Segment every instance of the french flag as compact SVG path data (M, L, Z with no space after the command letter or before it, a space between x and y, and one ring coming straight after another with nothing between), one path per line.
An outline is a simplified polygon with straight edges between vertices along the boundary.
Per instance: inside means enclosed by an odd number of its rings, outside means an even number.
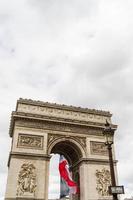
M69 195L70 194L76 194L78 193L78 189L77 185L72 179L70 174L69 167L67 160L65 159L63 155L60 155L59 170L61 179L60 194L60 198L62 198Z

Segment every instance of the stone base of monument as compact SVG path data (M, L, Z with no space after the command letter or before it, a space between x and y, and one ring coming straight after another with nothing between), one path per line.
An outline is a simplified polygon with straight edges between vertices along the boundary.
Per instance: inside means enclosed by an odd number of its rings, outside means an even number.
M35 198L34 194L29 192L25 192L22 196L19 196L15 199L20 200L24 199L23 200L35 199Z

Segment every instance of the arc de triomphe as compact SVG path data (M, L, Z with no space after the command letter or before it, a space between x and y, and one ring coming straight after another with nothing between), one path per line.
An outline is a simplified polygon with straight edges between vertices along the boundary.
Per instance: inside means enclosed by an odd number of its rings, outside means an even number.
M5 199L8 200L13 200L18 199L25 200L29 199L44 200L48 199L49 166L51 155L49 154L54 153L63 154L66 158L71 166L71 169L73 173L73 177L80 187L80 197L76 197L81 200L111 199L108 193L108 187L110 184L110 177L108 153L104 144L103 130L106 119L111 123L111 115L109 112L84 108L42 102L24 99L18 99L16 107L16 111L12 112L9 134L12 139L12 144L8 164L9 169L7 183ZM116 171L116 162L114 157L115 173ZM117 125L112 125L115 130ZM113 157L114 155L114 147L113 149Z

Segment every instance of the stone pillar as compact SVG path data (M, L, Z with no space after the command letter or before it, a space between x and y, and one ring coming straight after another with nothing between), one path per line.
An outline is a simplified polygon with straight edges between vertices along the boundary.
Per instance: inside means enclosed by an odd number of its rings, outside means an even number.
M88 167L86 163L85 162L81 162L83 163L81 164L79 169L80 173L80 200L88 200L88 168L87 170Z
M48 198L48 181L49 163L50 157L47 153L47 133L46 131L33 128L27 128L25 125L24 127L22 121L16 121L14 127L12 137L12 146L8 164L9 168L8 173L8 177L6 191L5 199L8 200L22 199L26 200L27 198L32 200L34 199L39 200L47 200Z
M27 158L21 158L16 155L12 155L12 160L11 158L8 174L8 179L7 183L5 199L8 200L13 200L21 198L22 200L26 200L27 198L33 200L33 199L40 200L47 200L48 198L48 183L49 163L49 159L48 157L42 158L39 157L35 159L27 156Z
M47 200L48 200L48 195L49 181L49 172L50 160L47 160L46 163L45 176L45 185L44 192L45 190L45 195L44 199Z

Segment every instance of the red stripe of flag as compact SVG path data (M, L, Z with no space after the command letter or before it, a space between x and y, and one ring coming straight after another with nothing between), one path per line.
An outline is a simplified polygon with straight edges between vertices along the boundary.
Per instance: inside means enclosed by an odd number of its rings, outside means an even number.
M66 183L68 186L70 190L71 195L72 194L74 194L78 193L78 188L76 183L72 180L68 167L68 163L66 159L61 155L60 160L59 166L59 170L61 178L63 178L66 182Z

